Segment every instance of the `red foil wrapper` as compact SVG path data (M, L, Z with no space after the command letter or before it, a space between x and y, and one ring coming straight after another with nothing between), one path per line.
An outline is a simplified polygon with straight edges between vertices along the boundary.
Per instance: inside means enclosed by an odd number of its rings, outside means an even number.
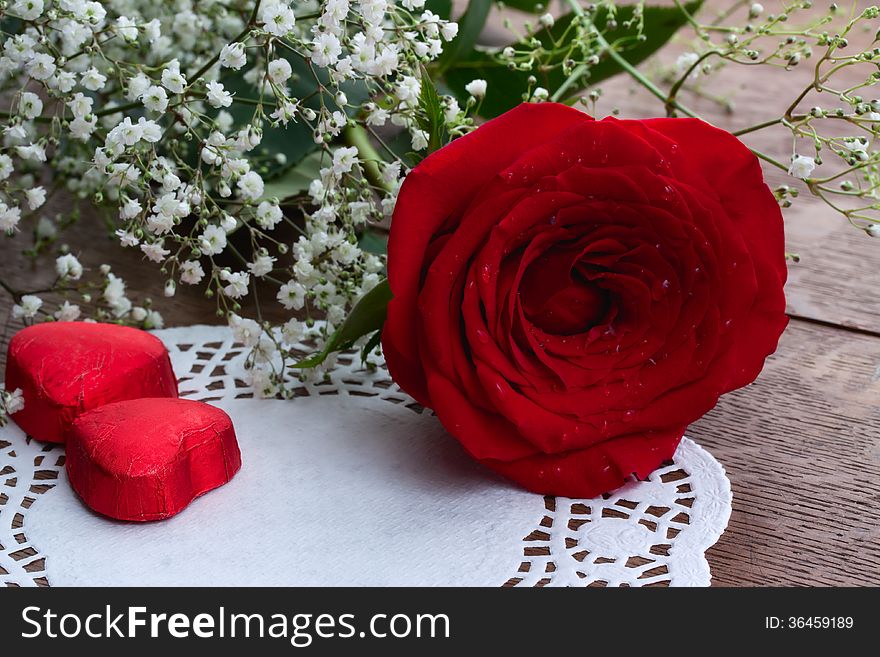
M35 325L21 330L10 341L7 357L5 384L6 390L23 389L25 408L10 417L28 434L39 441L63 443L73 421L84 412L113 402L144 397L178 397L177 384L167 351L159 339L141 330L109 324L74 322L58 322Z
M167 518L180 512L195 498L228 482L241 467L240 453L231 419L224 411L205 403L186 399L150 398L118 402L84 413L74 423L68 438L66 464L71 485L89 507L101 514L125 521L149 521Z

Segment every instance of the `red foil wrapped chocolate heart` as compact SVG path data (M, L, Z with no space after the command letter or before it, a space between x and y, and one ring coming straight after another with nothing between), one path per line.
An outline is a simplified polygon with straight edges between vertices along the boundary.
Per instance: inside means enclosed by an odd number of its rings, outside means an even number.
M145 521L164 519L179 513L195 498L229 481L241 466L241 457L231 420L225 412L206 403L185 399L148 398L113 403L83 414L74 422L68 438L66 463L70 483L85 503L95 511L120 520Z
M137 329L109 324L77 322L56 322L35 325L21 330L11 339L8 350L5 380L6 390L23 389L25 408L11 416L24 431L37 440L62 443L71 424L81 413L112 402L143 397L178 397L177 384L167 351L161 341L154 336Z

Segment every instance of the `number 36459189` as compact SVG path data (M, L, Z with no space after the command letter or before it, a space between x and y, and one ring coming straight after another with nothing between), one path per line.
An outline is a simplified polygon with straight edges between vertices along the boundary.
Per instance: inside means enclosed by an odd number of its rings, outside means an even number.
M846 616L792 616L788 617L774 616L765 616L765 629L852 629L854 625L854 618Z

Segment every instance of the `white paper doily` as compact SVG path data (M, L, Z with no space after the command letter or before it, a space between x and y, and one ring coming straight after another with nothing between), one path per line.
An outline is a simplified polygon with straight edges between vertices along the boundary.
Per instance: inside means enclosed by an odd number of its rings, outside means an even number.
M234 421L242 453L243 469L230 483L194 501L183 513L167 521L143 524L115 522L90 512L76 497L66 479L63 448L30 441L14 423L0 430L0 582L13 586L68 585L309 585L708 586L711 577L704 553L722 534L731 513L731 490L723 469L709 453L685 437L671 464L602 498L588 500L542 497L518 489L471 460L431 414L423 410L391 381L385 368L365 372L355 354L342 355L327 381L300 384L292 401L258 400L245 382L244 351L226 327L197 326L156 331L169 349L183 396L207 401L225 409Z

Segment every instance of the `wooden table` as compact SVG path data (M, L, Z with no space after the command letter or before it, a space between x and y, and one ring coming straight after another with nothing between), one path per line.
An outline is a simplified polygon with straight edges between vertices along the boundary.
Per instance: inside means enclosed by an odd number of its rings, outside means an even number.
M757 383L724 397L718 407L690 428L688 435L710 450L727 469L734 491L733 513L728 530L708 553L715 585L880 585L880 294L880 241L857 231L806 192L786 214L787 250L801 254L801 263L791 265L787 290L790 325ZM213 304L185 286L174 299L162 299L162 280L153 264L141 261L132 251L124 252L87 216L69 242L89 268L108 262L126 281L134 296L152 295L169 325L217 322ZM720 79L735 98L738 110L730 116L709 102L688 100L712 122L733 130L770 118L809 81L808 68L785 74L740 68L726 71ZM657 102L620 77L605 86L599 114L620 108L622 116L641 117L663 113ZM0 278L20 289L38 289L48 281L0 237ZM785 161L792 147L784 130L770 130L749 134L746 142ZM10 316L11 300L0 296L0 339L3 345L19 326ZM781 171L767 170L770 185L795 183ZM674 43L659 55L664 62L674 61L677 47Z

